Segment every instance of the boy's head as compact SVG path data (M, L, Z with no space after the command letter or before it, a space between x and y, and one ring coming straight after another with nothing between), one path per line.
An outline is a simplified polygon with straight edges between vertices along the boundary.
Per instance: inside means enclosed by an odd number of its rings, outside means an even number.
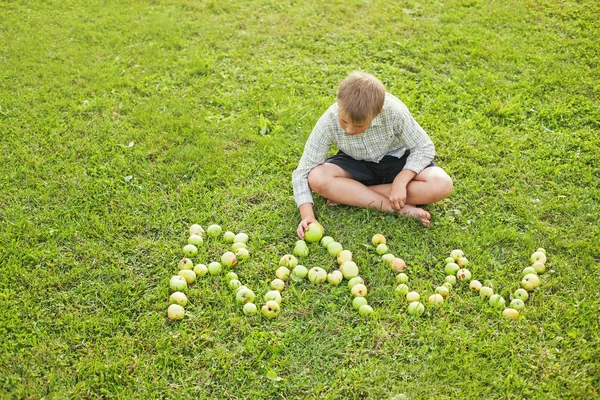
M367 129L374 118L382 111L386 92L385 87L381 81L369 74L362 72L351 72L340 84L337 95L338 111L338 118L341 126L348 134L352 135L362 133Z

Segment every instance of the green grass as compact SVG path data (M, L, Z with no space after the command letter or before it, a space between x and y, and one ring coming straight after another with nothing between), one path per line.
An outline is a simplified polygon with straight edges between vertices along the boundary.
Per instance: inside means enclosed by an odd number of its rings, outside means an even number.
M180 0L82 2L74 1L3 2L0 8L0 389L0 398L362 398L385 399L466 398L599 398L600 185L600 100L598 1L355 1L202 1ZM175 273L189 225L219 223L226 229L249 233L252 258L238 268L241 280L263 296L281 255L292 252L299 216L292 198L291 176L314 122L334 100L337 83L355 68L376 74L403 101L436 143L439 164L452 176L456 189L449 199L428 207L434 218L430 230L400 217L345 207L329 208L318 197L314 207L327 232L352 251L369 288L375 316L366 320L351 309L348 288L297 284L286 289L280 318L244 317L225 281L205 276L190 289L189 318L175 323L166 320L169 277ZM536 247L547 248L549 270L518 322L510 323L465 288L458 288L442 308L413 319L406 314L406 304L394 297L394 279L367 244L376 231L387 235L391 251L408 262L411 286L426 296L444 277L442 262L452 248L464 249L475 278L491 282L506 298L518 285L519 273ZM335 261L316 245L304 264L332 269ZM214 260L226 247L208 240L198 260Z

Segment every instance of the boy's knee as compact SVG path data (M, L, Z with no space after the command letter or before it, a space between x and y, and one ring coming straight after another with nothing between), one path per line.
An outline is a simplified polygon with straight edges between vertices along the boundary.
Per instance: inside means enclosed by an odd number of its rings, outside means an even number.
M309 187L314 191L320 194L325 190L327 183L327 177L323 172L321 167L319 166L310 171L308 175L308 179Z
M443 198L449 197L453 190L453 182L451 178L446 174L443 175L439 175L434 178L435 182L435 187L437 187L442 195L445 197Z

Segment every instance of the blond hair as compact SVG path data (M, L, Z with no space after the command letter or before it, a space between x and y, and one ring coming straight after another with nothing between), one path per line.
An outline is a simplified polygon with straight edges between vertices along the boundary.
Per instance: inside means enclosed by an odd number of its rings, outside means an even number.
M360 71L356 71L349 74L340 84L337 94L337 99L339 110L343 112L352 123L360 123L374 119L383 109L386 91L385 87L381 81L372 75Z

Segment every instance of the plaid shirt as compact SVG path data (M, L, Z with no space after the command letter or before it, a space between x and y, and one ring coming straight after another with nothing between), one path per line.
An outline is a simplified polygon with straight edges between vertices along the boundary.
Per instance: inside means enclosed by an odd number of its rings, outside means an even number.
M367 130L360 134L352 136L347 134L341 127L338 120L338 103L333 104L319 119L305 145L304 151L297 168L293 173L292 178L294 197L298 207L313 200L307 177L310 171L317 166L325 162L332 143L341 151L358 160L363 160L371 162L378 162L386 155L401 157L408 148L410 152L404 168L419 173L432 161L435 155L435 147L427 134L411 115L405 105L393 95L386 93L384 108L380 114L374 119Z

